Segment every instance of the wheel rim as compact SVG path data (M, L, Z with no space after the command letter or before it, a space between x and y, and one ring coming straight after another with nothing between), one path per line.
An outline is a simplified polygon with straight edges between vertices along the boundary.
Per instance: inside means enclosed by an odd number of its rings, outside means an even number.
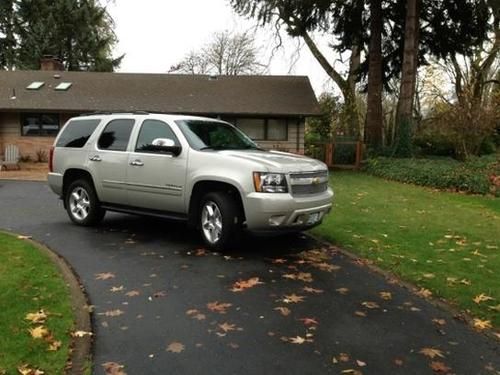
M202 209L201 222L202 226L202 230L205 238L209 243L214 244L218 242L222 234L222 216L217 204L211 201L207 201L204 205Z
M71 193L69 199L69 205L72 216L78 220L82 220L86 219L89 214L90 210L90 199L88 194L86 190L82 187L76 187Z

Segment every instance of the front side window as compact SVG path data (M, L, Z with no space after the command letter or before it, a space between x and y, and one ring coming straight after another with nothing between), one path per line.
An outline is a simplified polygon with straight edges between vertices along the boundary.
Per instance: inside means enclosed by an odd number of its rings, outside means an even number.
M86 120L80 119L82 120L72 120L64 127L63 131L58 140L56 146L57 147L80 148L84 147L88 140L95 130L99 124L101 120L99 119Z
M191 147L197 150L211 149L214 150L226 150L249 149L259 149L257 145L247 136L232 125L221 122L215 122L200 120L183 120L176 122L188 141Z
M107 124L98 141L98 148L102 150L115 151L126 151L129 141L132 130L134 126L135 121L132 119L119 119L111 121Z
M21 118L22 134L24 136L55 136L59 133L60 125L59 114L39 113L32 113L28 114L23 114Z
M166 138L170 139L174 141L176 146L180 145L177 138L173 132L169 125L162 121L158 120L145 120L142 124L141 129L139 133L135 151L138 152L147 152L159 153L163 152L153 145L153 140L160 138Z

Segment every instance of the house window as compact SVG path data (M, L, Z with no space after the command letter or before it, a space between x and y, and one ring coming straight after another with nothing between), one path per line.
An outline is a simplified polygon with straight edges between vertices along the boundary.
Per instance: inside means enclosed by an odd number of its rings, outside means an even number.
M265 119L253 119L249 118L241 119L242 118L236 120L236 126L253 140L265 140Z
M60 127L60 123L59 114L39 113L33 113L29 114L23 114L21 118L22 136L49 136L53 137L57 135L59 131Z
M286 119L267 119L267 140L280 141L285 141L288 139L287 124Z
M235 121L237 127L254 140L261 141L267 140L272 141L286 141L288 138L288 127L286 119L267 119L245 118L240 118Z

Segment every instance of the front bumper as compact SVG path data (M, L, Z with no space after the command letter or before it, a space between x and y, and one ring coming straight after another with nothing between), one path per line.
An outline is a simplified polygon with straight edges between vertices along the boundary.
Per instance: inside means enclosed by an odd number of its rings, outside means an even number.
M320 224L324 217L331 210L334 193L329 187L324 193L307 196L292 196L291 194L267 193L259 193L255 192L247 195L244 200L244 204L246 220L246 226L249 231L258 232L291 231L308 229Z

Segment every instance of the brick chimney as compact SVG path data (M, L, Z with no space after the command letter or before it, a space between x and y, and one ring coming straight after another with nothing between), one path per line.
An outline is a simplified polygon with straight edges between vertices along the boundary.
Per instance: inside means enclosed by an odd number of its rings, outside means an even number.
M40 60L40 70L45 71L65 71L64 66L61 60L58 58L54 56L50 55L44 55Z

